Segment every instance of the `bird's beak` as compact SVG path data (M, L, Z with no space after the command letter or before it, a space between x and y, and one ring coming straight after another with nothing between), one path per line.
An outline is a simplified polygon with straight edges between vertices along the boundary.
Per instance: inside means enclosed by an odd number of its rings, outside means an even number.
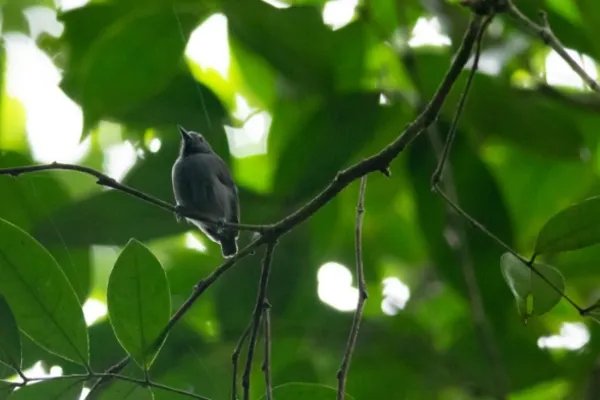
M178 129L180 133L182 138L184 141L188 141L190 138L188 133L187 130L180 125L178 125Z

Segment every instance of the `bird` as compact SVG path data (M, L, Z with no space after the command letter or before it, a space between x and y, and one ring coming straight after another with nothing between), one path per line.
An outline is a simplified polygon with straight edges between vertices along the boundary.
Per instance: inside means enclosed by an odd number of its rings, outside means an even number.
M172 181L174 196L177 203L176 209L177 219L181 221L180 210L189 210L204 216L219 224L212 224L189 218L185 219L199 228L207 237L221 246L222 253L225 258L230 258L237 253L237 240L239 233L238 229L224 228L224 223L239 224L240 211L238 191L229 168L200 133L189 131L178 124L178 129L181 136L181 143L178 157L175 161L172 168Z

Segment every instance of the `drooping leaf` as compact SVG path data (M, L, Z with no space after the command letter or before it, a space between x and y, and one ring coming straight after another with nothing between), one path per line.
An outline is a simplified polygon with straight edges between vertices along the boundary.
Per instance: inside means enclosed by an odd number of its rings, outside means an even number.
M561 300L565 287L565 282L561 273L555 267L540 263L534 263L532 268L529 267L510 253L504 253L500 260L501 268L503 276L517 302L518 309L525 322L531 317L536 316L540 316L550 311ZM539 272L539 274L535 273L533 268Z
M295 383L287 383L273 388L273 397L278 400L301 400L306 399L319 400L323 400L335 398L337 391L335 388L319 384L294 382ZM351 400L354 398L348 394L344 394L345 399ZM261 399L261 400L266 398L265 394Z
M553 216L542 228L538 236L535 247L535 254L556 253L583 248L600 242L600 197L593 197L566 208Z
M55 379L29 384L12 393L8 400L78 400L82 391L83 385L83 380L80 378L68 379Z
M22 359L21 348L21 343L18 328L13 314L4 298L0 294L0 362L18 370L21 368Z
M89 359L88 346L88 334L81 306L73 289L59 265L46 249L20 228L0 218L0 292L4 296L14 315L20 329L33 340L47 350L74 362L87 364Z
M107 303L110 320L116 336L123 347L141 367L148 369L154 360L165 338L159 343L155 343L161 332L169 321L171 306L170 291L165 272L157 258L142 244L135 239L131 239L120 255L110 275L107 293Z

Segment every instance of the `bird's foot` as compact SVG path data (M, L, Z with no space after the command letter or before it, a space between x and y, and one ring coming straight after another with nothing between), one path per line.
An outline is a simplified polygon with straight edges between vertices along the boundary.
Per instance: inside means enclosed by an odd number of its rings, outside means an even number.
M180 205L176 205L175 208L175 214L177 222L180 223L185 220L185 217L183 215L183 214L185 211L185 207L184 207Z
M226 230L227 229L225 225L226 221L225 218L220 218L217 222L217 232L219 236L221 236L225 234Z

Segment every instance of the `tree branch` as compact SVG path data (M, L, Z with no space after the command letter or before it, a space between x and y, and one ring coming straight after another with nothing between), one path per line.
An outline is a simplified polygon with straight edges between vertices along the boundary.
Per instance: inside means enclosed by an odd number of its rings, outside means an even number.
M244 344L250 332L252 325L252 320L250 322L241 335L232 354L232 364L233 368L232 375L232 397L231 395L232 400L237 400L237 383L238 363L240 354Z
M274 248L276 246L276 242L268 242L263 262L254 312L246 362L244 372L242 378L243 396L244 400L249 400L250 392L250 377L255 348L257 342L261 319L264 311L269 305L266 303L268 283Z
M265 378L266 400L273 400L272 388L271 373L271 328L270 309L271 307L267 299L265 299L265 303L263 319L264 339L265 353L262 368Z
M364 200L366 189L367 177L363 176L360 182L359 197L357 205L356 217L355 244L356 269L358 284L358 302L350 332L346 348L337 376L338 381L337 400L344 400L346 381L349 369L351 358L355 348L357 340L365 303L368 296L364 275L362 249L362 229L364 213Z
M8 175L16 177L22 174L54 170L67 170L80 172L97 178L97 184L117 190L142 200L163 209L188 218L212 224L216 226L221 225L227 228L239 230L253 231L262 233L270 227L265 226L242 224L236 224L225 222L215 221L199 213L176 206L123 184L97 170L84 166L54 162L49 164L6 168L0 169L0 175Z
M571 68L599 97L600 95L600 86L567 52L565 48L552 31L545 12L540 12L541 24L537 24L524 15L515 5L512 1L508 1L508 14L510 15L518 21L529 30L533 32L541 38L543 42L551 47Z

